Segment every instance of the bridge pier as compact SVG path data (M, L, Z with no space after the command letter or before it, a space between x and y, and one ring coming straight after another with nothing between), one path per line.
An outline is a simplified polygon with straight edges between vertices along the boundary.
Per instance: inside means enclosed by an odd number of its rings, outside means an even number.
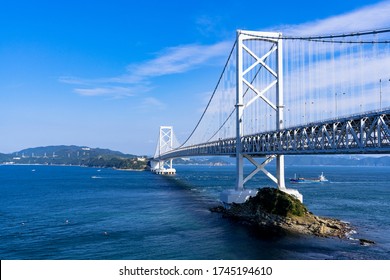
M276 165L277 181L278 189L280 190L284 190L286 189L285 182L284 163L284 155L277 155L276 158Z
M172 175L176 174L176 168L175 170L172 166L172 160L171 158L168 162L160 160L161 161L152 160L150 161L151 167L151 171L157 174L162 175Z
M261 171L276 184L278 189L295 197L303 203L303 197L298 190L294 189L290 189L286 188L285 182L284 167L284 155L271 155L266 157L264 161L260 164L252 157L246 154L241 154L237 160L237 164L236 168L237 170L236 189L226 190L222 192L220 197L221 201L225 204L238 203L244 203L250 197L254 196L258 193L256 189L245 189L244 184L250 180L254 176ZM244 163L243 165L244 157L256 167L250 174L245 177L243 171ZM269 164L276 157L276 166L277 171L276 177L264 167Z

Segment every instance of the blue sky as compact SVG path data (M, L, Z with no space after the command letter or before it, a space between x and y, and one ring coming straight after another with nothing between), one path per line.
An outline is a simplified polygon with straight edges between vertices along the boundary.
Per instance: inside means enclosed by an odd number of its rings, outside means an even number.
M160 125L172 125L179 140L184 140L195 125L214 88L234 40L236 29L268 31L281 31L287 34L327 34L390 27L390 1L279 1L276 7L272 1L128 1L122 0L100 1L33 1L3 0L0 5L0 152L6 153L37 146L71 144L114 149L128 153L153 155Z

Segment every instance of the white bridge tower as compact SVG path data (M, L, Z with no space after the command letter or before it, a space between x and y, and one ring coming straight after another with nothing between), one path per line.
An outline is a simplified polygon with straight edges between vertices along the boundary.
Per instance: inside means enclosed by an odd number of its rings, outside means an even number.
M263 102L275 111L275 121L277 130L281 130L284 128L283 117L284 104L283 103L283 52L282 45L283 41L281 33L248 31L237 30L237 49L236 98L236 189L224 191L221 195L221 200L225 203L243 203L250 197L256 195L257 191L244 188L244 184L260 171L277 184L278 189L295 196L302 201L303 197L297 190L291 189L287 189L285 185L284 166L284 155L271 155L266 157L261 165L251 156L245 153L243 148L242 139L244 135L243 124L243 117L245 109L249 107L254 101ZM245 78L260 65L261 71L266 71L272 79L260 88L257 84L252 81ZM270 47L262 53L255 49L250 48L251 44L246 43L254 40L268 42ZM256 167L247 177L244 177L244 157ZM273 160L276 157L276 177L266 170L265 166ZM248 100L245 96L248 90L254 93L254 97ZM249 64L244 64L244 57L251 57L253 63ZM270 60L276 61L274 68L266 63ZM276 94L271 99L270 94Z
M173 130L172 126L160 126L159 138L157 148L155 153L154 158L157 159L163 154L172 150L173 150ZM176 173L176 170L172 167L172 162L173 158L168 160L153 160L149 163L151 163L151 171L157 174L172 175Z

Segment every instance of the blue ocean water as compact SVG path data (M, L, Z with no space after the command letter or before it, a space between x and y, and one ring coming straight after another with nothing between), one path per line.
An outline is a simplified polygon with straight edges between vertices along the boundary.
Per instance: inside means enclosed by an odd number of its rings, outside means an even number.
M7 259L212 259L390 259L390 167L384 167L297 166L286 168L286 177L293 177L294 173L307 177L316 177L323 171L330 183L293 185L303 194L305 203L312 212L318 215L332 217L350 222L357 232L353 237L373 240L377 244L370 246L361 246L357 240L345 240L292 235L272 238L260 237L250 229L223 218L218 214L209 212L209 207L217 205L219 194L223 189L233 187L235 178L233 166L210 167L206 166L176 166L178 174L172 177L161 176L146 172L136 172L78 167L13 165L0 167L0 259ZM270 186L271 182L263 176L256 176L247 186L251 188Z

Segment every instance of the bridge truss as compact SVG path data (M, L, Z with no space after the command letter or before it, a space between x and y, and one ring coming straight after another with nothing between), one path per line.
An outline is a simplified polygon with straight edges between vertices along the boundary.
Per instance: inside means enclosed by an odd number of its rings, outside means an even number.
M322 155L329 154L383 154L390 153L390 110L380 111L338 119L309 124L308 125L244 136L240 138L240 144L236 145L238 139L234 138L221 140L180 148L172 151L161 156L161 158L174 158L188 156L197 156L218 155L235 156L239 152L244 155L255 157L263 157L281 154L285 155L314 154ZM241 147L241 151L237 151L236 147Z

